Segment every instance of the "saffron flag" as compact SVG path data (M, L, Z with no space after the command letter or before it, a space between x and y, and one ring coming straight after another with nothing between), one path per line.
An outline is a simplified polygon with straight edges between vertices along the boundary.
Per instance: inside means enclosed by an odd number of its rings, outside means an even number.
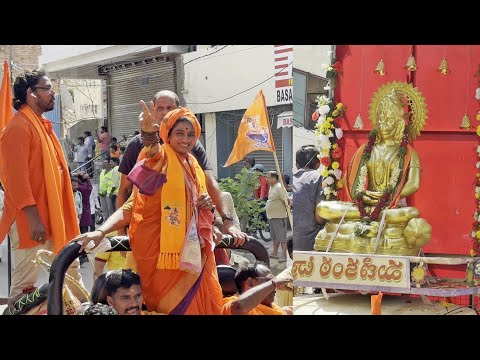
M9 66L6 60L4 63L4 69L3 78L0 90L0 133L4 130L8 123L14 116L13 110L12 93L10 81L10 71ZM0 179L5 189L6 185L3 172L2 160L0 156Z
M256 150L275 152L275 148L274 144L263 91L261 90L256 97L254 101L246 111L243 116L239 127L237 137L231 153L224 166L226 167L242 160L246 154Z
M4 67L3 78L0 90L0 133L5 128L7 124L13 117L14 113L13 112L12 93L10 81L10 71L9 66L7 61L4 61Z

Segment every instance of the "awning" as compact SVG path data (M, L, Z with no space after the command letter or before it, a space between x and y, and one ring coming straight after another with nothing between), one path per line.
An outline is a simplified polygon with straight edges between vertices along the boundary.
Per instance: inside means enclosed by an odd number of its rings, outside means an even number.
M287 127L292 127L293 125L293 111L287 111L280 113L277 117L277 130L278 128Z

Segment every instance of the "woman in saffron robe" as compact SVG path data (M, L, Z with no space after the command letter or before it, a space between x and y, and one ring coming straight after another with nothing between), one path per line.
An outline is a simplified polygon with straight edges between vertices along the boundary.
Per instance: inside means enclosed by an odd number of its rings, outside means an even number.
M205 176L194 157L189 153L201 133L200 125L194 114L185 108L178 108L168 113L160 128L160 135L165 144L142 149L136 166L128 176L134 185L132 214L130 224L130 236L132 252L141 281L143 297L148 310L166 314L221 314L223 304L221 288L219 284L213 250L212 224L214 219L212 212L212 202L206 190ZM143 132L152 134L158 132L158 125L151 121L151 116L145 116L141 126ZM145 105L144 112L149 112Z

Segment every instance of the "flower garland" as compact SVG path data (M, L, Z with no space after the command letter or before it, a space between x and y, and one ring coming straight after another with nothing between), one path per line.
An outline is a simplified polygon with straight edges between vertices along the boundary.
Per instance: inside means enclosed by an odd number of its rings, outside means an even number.
M338 146L338 142L343 136L343 131L339 124L339 120L342 116L344 112L344 107L342 103L333 104L333 100L324 95L316 97L317 108L312 115L312 120L316 122L315 129L315 133L319 140L320 153L319 158L321 164L319 170L323 178L322 185L323 191L327 200L338 199L338 191L343 186L341 181L342 173L339 161L343 154L342 149ZM336 77L342 68L340 62L336 62L332 65L322 65L326 72L326 76L329 80L326 89L334 87Z
M473 226L473 230L471 235L473 239L472 249L470 251L470 255L473 256L480 254L480 192L480 171L480 161L476 163L477 172L476 177L475 197L478 203L477 209L473 216L475 221ZM480 86L476 90L475 99L480 102ZM480 109L476 116L476 120L480 121ZM477 154L480 159L480 144L477 148ZM480 124L476 131L477 135L480 136ZM480 65L479 70L476 76L480 76Z
M368 165L373 147L375 143L378 133L376 129L373 129L368 136L368 142L362 155L359 167L361 169L357 173L353 185L353 194L354 202L357 206L364 222L369 223L377 220L380 212L385 206L386 203L390 196L395 193L403 170L405 156L407 152L408 136L409 127L408 124L405 128L399 152L400 160L398 168L393 171L388 184L383 194L378 201L370 215L366 211L363 201L363 197L366 193L367 187Z

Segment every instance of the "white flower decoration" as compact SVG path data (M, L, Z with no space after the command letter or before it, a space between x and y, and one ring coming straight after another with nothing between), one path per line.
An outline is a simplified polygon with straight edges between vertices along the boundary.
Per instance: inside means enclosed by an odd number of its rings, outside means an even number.
M320 145L326 142L330 142L328 137L324 134L320 134L322 135L319 135L319 143Z
M330 110L330 106L328 105L321 105L318 109L318 111L320 115L324 115L328 114Z
M331 144L329 140L328 139L327 137L327 141L325 141L320 144L320 147L323 151L323 149L328 150L330 150L331 146Z
M477 88L476 90L476 94L475 96L476 100L480 100L480 88Z
M340 128L335 128L335 135L339 141L343 136L343 130Z
M341 179L342 174L342 170L338 169L334 170L333 169L333 174L337 180Z
M480 162L477 162L476 167L478 169L480 169Z
M330 176L329 176L324 180L327 185L332 185L334 183L334 179Z
M318 106L327 105L331 103L331 101L327 96L323 95L321 96L317 96L316 101L318 104Z

